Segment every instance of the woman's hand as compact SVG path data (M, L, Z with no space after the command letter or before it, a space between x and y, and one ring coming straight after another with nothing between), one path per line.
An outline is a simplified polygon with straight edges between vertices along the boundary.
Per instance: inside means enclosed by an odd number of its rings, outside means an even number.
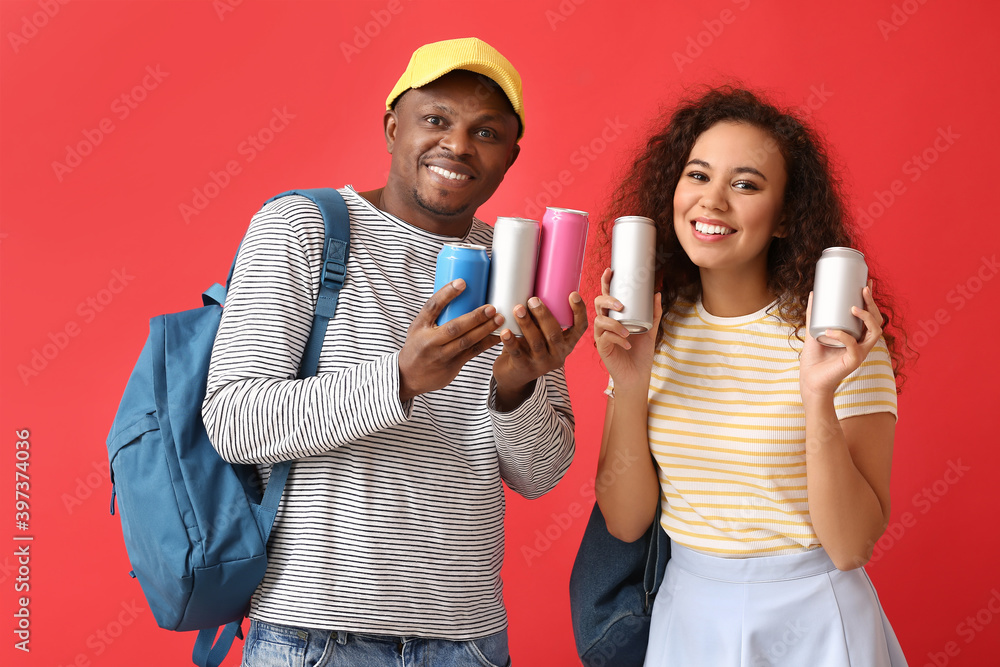
M596 347L609 373L614 381L616 390L631 387L647 392L655 347L656 339L662 313L662 308L659 294L654 295L654 309L653 326L645 334L630 334L620 322L609 317L610 310L621 311L624 306L609 294L612 272L609 268L604 271L601 280L602 294L595 299L596 318L594 324Z
M812 292L809 297L806 315L806 335L800 359L800 390L804 401L817 396L832 396L842 381L862 364L881 337L884 320L873 299L872 292L872 280L862 291L866 309L852 308L852 314L862 320L864 327L862 339L858 342L848 333L837 330L827 330L825 335L842 343L843 348L825 346L813 338L808 332L808 323L811 317Z

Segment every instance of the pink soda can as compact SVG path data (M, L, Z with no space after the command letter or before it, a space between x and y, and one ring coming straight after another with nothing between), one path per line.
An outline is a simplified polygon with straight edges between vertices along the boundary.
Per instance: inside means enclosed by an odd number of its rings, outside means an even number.
M574 323L573 312L568 300L569 294L579 289L589 226L588 212L561 208L547 207L542 220L539 251L534 293L545 305L564 329L571 327Z

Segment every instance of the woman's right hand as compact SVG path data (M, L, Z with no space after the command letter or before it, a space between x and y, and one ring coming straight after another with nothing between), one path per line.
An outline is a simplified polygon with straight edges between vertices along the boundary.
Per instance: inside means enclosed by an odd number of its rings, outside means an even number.
M594 324L594 332L597 350L614 382L616 392L628 388L641 389L644 393L648 388L657 334L662 312L660 297L658 293L654 296L654 309L653 326L645 334L630 334L620 322L609 317L610 310L621 311L624 306L610 295L610 282L613 271L609 268L604 271L601 280L602 294L595 299L596 318Z

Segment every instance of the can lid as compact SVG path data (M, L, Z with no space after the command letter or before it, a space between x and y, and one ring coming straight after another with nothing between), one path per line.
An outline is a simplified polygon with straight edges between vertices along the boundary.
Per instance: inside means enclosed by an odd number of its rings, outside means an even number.
M589 213L584 211L565 208L553 207L546 207L546 211L563 212L570 213L585 216L589 216Z
M859 256L863 259L864 255L860 251L847 247L832 247L823 249L822 256L845 256L849 257L853 254Z
M640 223L652 225L655 224L652 219L644 216L632 215L627 216L622 216L615 219L614 224L625 223Z
M535 225L540 225L539 221L532 219L518 217L498 216L497 219L497 224L501 221L514 222L523 224L528 223Z
M478 250L487 250L486 246L482 245L475 244L461 243L446 243L443 247L457 248L461 249Z

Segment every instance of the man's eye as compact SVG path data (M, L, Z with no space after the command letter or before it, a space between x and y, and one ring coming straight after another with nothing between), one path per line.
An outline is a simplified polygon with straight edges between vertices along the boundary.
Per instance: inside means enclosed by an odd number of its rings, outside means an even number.
M486 129L481 129L478 133L481 138L491 139L496 137L496 134L492 130Z
M427 122L433 125L438 125L443 124L443 119L438 116L427 116Z

